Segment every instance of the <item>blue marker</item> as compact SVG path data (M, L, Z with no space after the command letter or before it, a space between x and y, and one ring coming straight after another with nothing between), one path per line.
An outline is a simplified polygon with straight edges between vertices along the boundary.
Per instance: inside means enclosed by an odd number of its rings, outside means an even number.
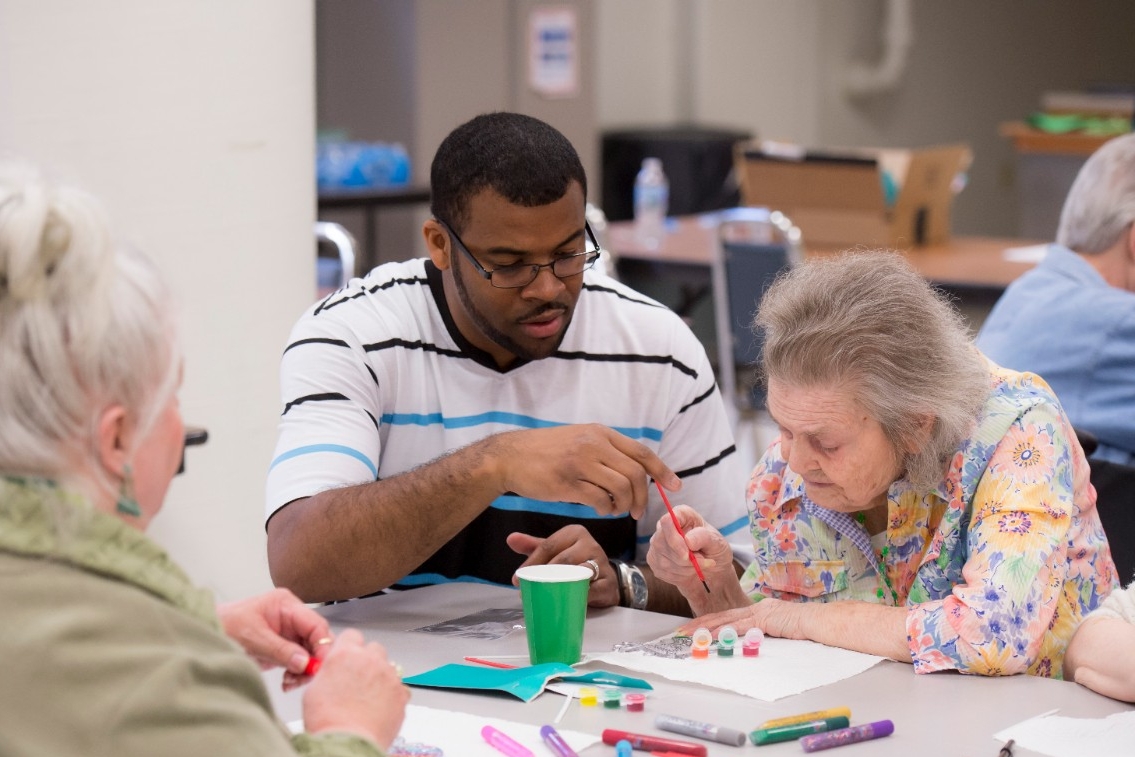
M633 749L631 743L627 740L623 739L616 742L616 757L632 757Z

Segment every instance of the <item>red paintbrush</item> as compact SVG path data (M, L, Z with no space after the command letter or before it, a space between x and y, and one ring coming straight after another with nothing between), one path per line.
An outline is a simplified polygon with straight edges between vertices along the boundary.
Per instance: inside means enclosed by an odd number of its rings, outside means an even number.
M685 536L674 510L669 501L665 491L659 482L655 479L655 484L668 511L675 527L675 528L685 542ZM693 551L689 549L688 542L686 544L689 558L697 575L703 584L707 593L711 593L701 568Z

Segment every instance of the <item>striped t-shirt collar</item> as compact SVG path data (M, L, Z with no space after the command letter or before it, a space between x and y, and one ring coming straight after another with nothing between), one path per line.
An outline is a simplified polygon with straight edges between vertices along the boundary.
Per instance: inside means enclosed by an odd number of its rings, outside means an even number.
M425 268L428 286L446 328L459 350L475 362L496 372L507 373L527 364L528 360L519 359L505 368L498 366L495 359L487 352L472 344L459 329L451 313L445 293L442 273L431 260L425 259Z

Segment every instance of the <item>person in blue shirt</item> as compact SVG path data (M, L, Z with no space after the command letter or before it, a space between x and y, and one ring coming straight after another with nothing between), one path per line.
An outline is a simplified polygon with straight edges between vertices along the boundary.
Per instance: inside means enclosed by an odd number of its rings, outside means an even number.
M1135 133L1109 140L1087 160L1072 185L1062 211L1055 244L1050 245L1042 262L1010 285L990 313L977 338L977 347L994 361L1007 368L1038 373L1050 384L1075 427L1094 433L1100 442L1094 457L1128 465L1135 464L1135 212Z

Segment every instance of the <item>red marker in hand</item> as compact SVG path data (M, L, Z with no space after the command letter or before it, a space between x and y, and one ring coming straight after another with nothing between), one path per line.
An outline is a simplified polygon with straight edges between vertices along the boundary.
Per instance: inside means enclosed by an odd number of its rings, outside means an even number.
M681 527L678 519L665 491L659 482L655 479L655 484L668 511L675 527L684 542L686 537ZM707 593L711 593L701 568L694 553L689 547L688 542L686 544L689 558L697 575L703 584Z

